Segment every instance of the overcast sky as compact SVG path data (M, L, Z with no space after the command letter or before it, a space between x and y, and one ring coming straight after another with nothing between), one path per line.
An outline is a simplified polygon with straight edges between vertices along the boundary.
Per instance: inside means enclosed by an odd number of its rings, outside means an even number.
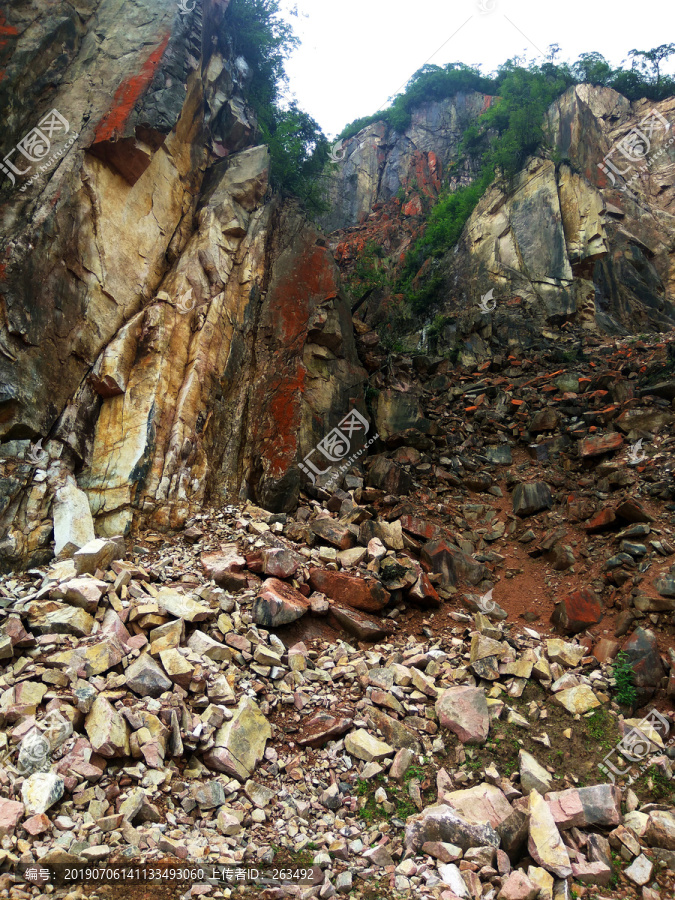
M349 121L375 112L389 100L425 62L441 65L456 61L481 65L486 75L511 56L527 54L528 58L541 61L550 44L557 43L562 48L558 60L575 60L581 52L599 51L614 65L619 65L631 49L648 50L675 39L672 27L675 18L673 0L654 0L646 5L617 0L601 4L586 0L566 0L562 4L533 0L281 0L287 11L296 5L300 15L288 17L302 43L287 65L291 89L301 106L316 119L328 136L336 136ZM671 58L666 71L675 72L675 59Z

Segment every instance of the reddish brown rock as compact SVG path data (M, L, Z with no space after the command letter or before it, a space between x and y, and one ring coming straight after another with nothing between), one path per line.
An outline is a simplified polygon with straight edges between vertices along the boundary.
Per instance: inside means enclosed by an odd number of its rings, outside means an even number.
M620 504L616 510L616 515L621 519L630 523L646 523L653 522L654 518L647 512L642 503L635 499L629 498Z
M253 620L256 624L268 628L288 624L302 617L310 609L310 602L306 597L289 585L276 578L268 578L263 584L254 602L252 610Z
M589 437L580 441L579 446L579 455L583 458L587 458L597 456L620 449L623 444L623 437L619 432Z
M358 610L336 604L332 604L329 615L329 622L338 628L343 629L356 636L361 641L374 641L382 639L393 632L393 626L381 619L377 619Z
M619 650L620 646L618 642L607 638L601 638L595 645L593 649L593 654L599 663L603 664L615 658Z
M307 746L315 748L321 747L330 741L336 739L351 729L353 720L347 718L335 717L325 712L321 711L301 724L301 736L297 741L300 746Z
M310 531L316 536L322 540L335 546L342 551L350 548L356 543L356 538L348 528L337 523L333 520L327 517L323 517L315 520L310 524Z
M583 588L565 596L556 606L551 616L552 623L564 633L574 635L600 622L603 616L602 606L596 594L588 588Z
M403 515L400 520L402 528L408 533L428 541L436 540L441 534L442 529L437 525L432 523L427 520L408 515Z
M218 584L223 587L227 586L224 582L230 583L229 575L242 573L246 567L246 560L239 552L235 544L223 546L220 551L209 553L202 553L200 559L207 578L213 579Z
M594 533L611 527L616 521L616 514L613 508L607 506L592 517L584 526L588 533Z
M408 596L411 601L420 605L426 608L437 608L442 604L439 596L426 574L421 572L414 586L409 589Z
M443 539L427 542L422 549L422 561L428 566L429 570L442 576L442 580L445 585L455 586L461 581L466 580L469 584L476 585L489 576L489 572L485 566L477 562L454 545Z
M322 593L334 601L352 608L369 612L377 612L384 608L390 599L390 595L379 582L373 579L363 579L353 575L321 568L312 568L310 572L310 584L313 589Z

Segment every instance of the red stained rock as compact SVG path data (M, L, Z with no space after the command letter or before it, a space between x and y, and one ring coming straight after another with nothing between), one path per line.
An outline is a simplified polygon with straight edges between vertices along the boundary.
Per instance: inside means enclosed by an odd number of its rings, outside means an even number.
M488 576L488 571L484 565L480 564L457 547L443 539L427 542L422 549L422 560L432 572L441 575L444 583L454 586L461 580L465 580L474 586Z
M34 836L45 832L51 830L51 823L48 817L43 813L37 814L25 820L22 826L28 833Z
M439 596L426 574L422 572L419 576L416 583L408 592L408 597L413 601L425 607L432 607L437 608L442 604Z
M427 541L431 541L437 539L441 533L441 527L426 520L409 515L405 515L400 518L402 528L407 532L417 537L422 538Z
M345 550L350 548L356 543L356 538L348 528L337 523L333 520L326 517L322 517L317 519L310 524L310 531L316 536L325 542L329 543L341 550Z
M601 638L595 645L593 649L593 654L600 664L605 663L615 658L619 650L619 642L605 638Z
M334 740L349 731L354 721L346 718L337 718L325 712L319 712L309 720L300 724L302 737L297 740L298 746L309 746L315 748L322 747L331 740Z
M603 616L603 610L597 595L587 587L566 596L557 604L551 617L553 624L566 634L576 634L600 622Z
M266 628L288 624L297 620L309 611L310 603L304 596L292 587L276 578L268 578L263 584L259 593L254 602L252 612L254 622Z
M312 568L310 572L310 584L313 589L322 593L334 601L345 605L351 608L368 612L377 612L384 608L390 599L390 595L379 582L372 579L363 579L356 576L320 568Z
M339 629L343 629L356 636L359 640L366 641L380 640L393 632L393 626L381 619L377 619L358 610L334 604L330 608L329 622Z
M623 437L619 432L585 438L579 442L579 455L583 458L587 458L597 456L620 449L624 441Z
M585 528L588 533L593 533L609 527L615 523L616 519L616 515L614 509L607 507L607 508L600 510L591 520L586 523Z

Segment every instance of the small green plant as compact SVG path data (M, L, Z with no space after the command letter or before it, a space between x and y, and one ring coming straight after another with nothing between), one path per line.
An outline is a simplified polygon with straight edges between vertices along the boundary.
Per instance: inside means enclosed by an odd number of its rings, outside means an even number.
M622 651L617 656L614 663L613 674L615 682L614 695L617 703L624 705L633 707L637 700L637 693L634 682L634 675L631 658L628 654Z

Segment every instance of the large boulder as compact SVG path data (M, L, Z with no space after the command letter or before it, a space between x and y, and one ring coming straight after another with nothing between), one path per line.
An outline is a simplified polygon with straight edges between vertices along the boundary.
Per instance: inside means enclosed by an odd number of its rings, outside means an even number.
M490 846L495 848L499 847L499 837L490 824L479 825L469 822L457 813L446 803L425 808L420 814L407 819L404 841L406 849L415 853L419 851L423 844L429 842L443 842L456 845L465 851L472 847Z
M436 712L441 725L456 734L460 741L465 744L483 744L488 738L490 721L486 697L483 689L467 686L457 686L446 689L436 701Z

